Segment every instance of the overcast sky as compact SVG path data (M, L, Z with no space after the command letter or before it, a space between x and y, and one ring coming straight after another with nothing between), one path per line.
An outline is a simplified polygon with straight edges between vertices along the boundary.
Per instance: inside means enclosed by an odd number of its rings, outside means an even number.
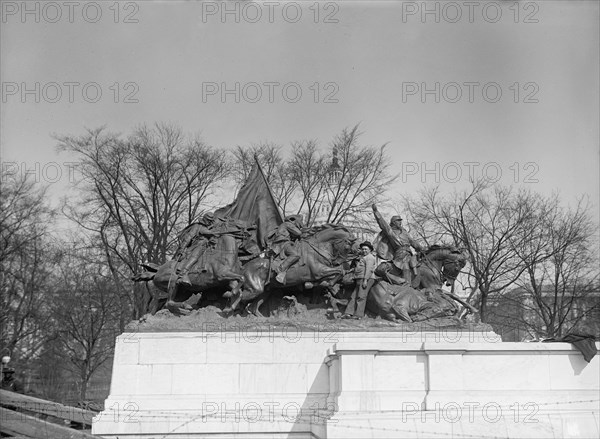
M599 7L597 1L493 2L395 2L322 2L253 4L249 6L208 2L66 2L2 2L1 69L2 85L1 146L3 167L38 170L40 179L56 180L56 162L62 174L53 191L60 194L68 181L68 156L56 153L52 133L79 134L87 127L107 126L111 131L129 133L138 124L159 121L175 122L188 132L200 132L207 144L225 148L268 140L288 146L290 141L317 138L324 149L339 130L360 122L365 144L380 145L387 142L396 170L402 173L396 193L410 193L437 179L447 190L467 182L469 172L494 178L501 171L500 183L519 183L545 193L560 189L566 203L585 193L599 206ZM234 12L222 15L225 6Z

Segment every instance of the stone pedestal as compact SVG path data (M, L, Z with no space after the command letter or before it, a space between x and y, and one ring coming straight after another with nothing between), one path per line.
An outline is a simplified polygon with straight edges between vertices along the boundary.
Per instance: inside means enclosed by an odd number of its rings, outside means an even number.
M148 332L126 333L118 337L110 393L103 412L94 420L93 433L108 438L254 437L258 438L415 437L482 435L521 437L577 437L598 435L599 357L588 364L570 344L502 343L496 333L442 330L425 332L340 332L333 325L306 331L296 326L242 325L236 327L211 326L196 332Z
M588 364L579 352L566 343L470 343L462 340L455 343L441 342L408 343L398 345L382 342L368 345L352 342L336 344L329 357L330 372L331 402L337 410L327 423L327 438L354 438L491 437L534 438L599 437L600 374L598 356Z

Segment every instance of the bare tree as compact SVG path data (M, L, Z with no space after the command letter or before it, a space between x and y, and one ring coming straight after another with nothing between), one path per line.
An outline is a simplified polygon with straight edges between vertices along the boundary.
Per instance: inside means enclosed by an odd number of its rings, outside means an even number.
M534 219L534 213L531 208L536 202L537 195L525 190L515 191L511 188L488 185L485 181L474 182L470 191L456 192L449 196L443 196L437 188L423 190L416 199L405 198L405 209L411 215L414 224L418 225L418 233L428 242L449 241L464 249L468 256L470 270L468 274L470 293L469 300L475 302L479 308L481 321L487 321L487 303L490 296L504 291L520 278L525 269L524 265L519 260L516 248L511 244Z
M54 213L45 202L46 190L27 178L21 178L2 169L1 173L0 196L0 262L6 261L11 255L47 234L46 224L52 217Z
M290 171L289 178L293 179L297 186L301 195L298 210L304 213L306 225L312 226L320 213L325 213L323 209L327 209L327 215L329 208L324 202L324 198L327 184L330 182L331 170L327 163L327 159L319 154L316 141L311 141L292 142L292 156L290 162Z
M379 148L363 146L359 143L360 134L357 125L351 129L345 129L333 140L330 151L324 152L319 151L316 140L295 141L291 143L291 157L287 161L282 158L280 146L269 143L255 144L247 148L238 147L234 154L243 179L249 174L256 155L264 169L268 181L273 190L276 200L286 213L303 213L306 225L311 226L318 222L326 222L333 223L344 222L349 226L362 229L365 225L364 219L371 217L371 205L380 199L397 177L390 173L391 161L385 151L385 145Z
M525 327L533 335L547 337L559 337L589 318L600 310L598 261L596 233L598 228L591 219L589 206L582 197L573 209L568 209L561 206L557 195L528 208L535 212L535 221L516 238L513 244L517 252L519 260L525 270L522 277L517 281L519 299L514 298L514 294L506 294L507 300L519 300L517 305L522 311L517 317L519 326Z
M325 222L335 223L343 221L351 225L364 215L371 215L371 205L377 202L398 176L390 173L391 161L385 151L385 145L378 148L363 146L359 143L360 133L357 125L350 129L344 129L332 142L331 162L333 178L326 186L325 194L330 208Z
M45 189L26 179L3 172L0 188L0 331L0 349L11 354L17 361L26 362L35 355L43 344L45 332L49 319L46 309L47 296L46 291L52 269L52 253L49 249L50 237L47 224L52 220L54 214L45 201Z
M229 174L229 167L224 153L207 146L197 138L187 139L179 128L164 124L157 124L152 128L142 126L126 139L100 128L92 130L81 136L57 136L60 150L70 152L78 157L84 183L81 188L83 200L74 208L67 209L69 216L85 228L99 235L115 279L121 279L121 290L127 291L133 305L133 317L137 318L147 312L151 298L146 286L126 281L117 267L122 264L128 270L128 276L139 271L140 263L144 261L163 263L174 250L176 234L195 219L209 203L213 192Z
M60 350L68 361L69 369L77 378L80 400L85 402L88 383L93 375L113 354L115 332L118 330L119 302L116 289L107 270L103 265L101 255L95 254L97 250L75 247L62 250L55 278L54 298L52 305L56 341Z

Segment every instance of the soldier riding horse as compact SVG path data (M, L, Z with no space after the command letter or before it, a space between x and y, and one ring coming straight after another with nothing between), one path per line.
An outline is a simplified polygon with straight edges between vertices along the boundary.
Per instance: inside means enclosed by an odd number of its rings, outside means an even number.
M398 216L393 216L389 225L385 223L376 206L372 205L374 215L382 231L379 238L379 255L391 261L381 263L375 273L383 279L371 288L366 307L373 312L391 320L399 318L405 321L413 321L409 314L416 315L418 319L431 318L435 316L444 316L457 314L458 309L453 301L460 303L472 312L477 310L457 296L441 289L442 284L451 285L467 262L466 258L461 251L451 246L431 246L425 253L419 243L410 236L402 227L402 219ZM410 248L416 249L423 256L417 264Z
M247 302L255 300L254 314L261 315L258 309L264 300L267 287L272 281L274 286L281 287L292 287L312 283L318 283L326 288L331 287L344 275L344 265L358 249L355 239L347 229L341 226L325 225L318 229L308 238L297 241L296 248L299 259L296 264L288 268L285 278L285 285L276 281L272 264L272 259L264 257L253 259L245 264L243 270L243 280L239 288L224 294L230 298L230 304L224 311L232 312L236 310L241 302Z

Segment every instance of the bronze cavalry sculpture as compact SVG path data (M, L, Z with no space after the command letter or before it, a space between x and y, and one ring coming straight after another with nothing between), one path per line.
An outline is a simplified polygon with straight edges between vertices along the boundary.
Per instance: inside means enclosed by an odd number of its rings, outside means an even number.
M133 281L152 281L157 288L166 293L159 304L176 314L188 314L193 308L193 302L208 293L220 300L224 316L247 308L254 315L261 316L260 307L273 290L286 290L288 299L298 293L316 287L323 289L334 317L341 316L339 305L349 302L341 297L342 285L352 271L351 264L359 260L357 239L345 226L328 224L308 229L303 227L301 214L283 218L271 194L258 162L233 204L204 215L197 223L189 225L179 236L179 246L173 259L161 265L144 264L145 271L135 276ZM455 295L442 290L443 283L450 285L466 264L466 256L453 246L432 246L425 250L403 227L401 216L393 216L388 226L374 204L373 213L381 232L373 244L377 255L382 261L368 280L361 277L361 301L366 295L366 308L369 313L391 321L417 321L454 315L459 311L458 302L472 312L476 310ZM364 242L361 259L370 256L371 243ZM347 309L344 317L353 317L353 311ZM355 317L362 317L362 304Z

